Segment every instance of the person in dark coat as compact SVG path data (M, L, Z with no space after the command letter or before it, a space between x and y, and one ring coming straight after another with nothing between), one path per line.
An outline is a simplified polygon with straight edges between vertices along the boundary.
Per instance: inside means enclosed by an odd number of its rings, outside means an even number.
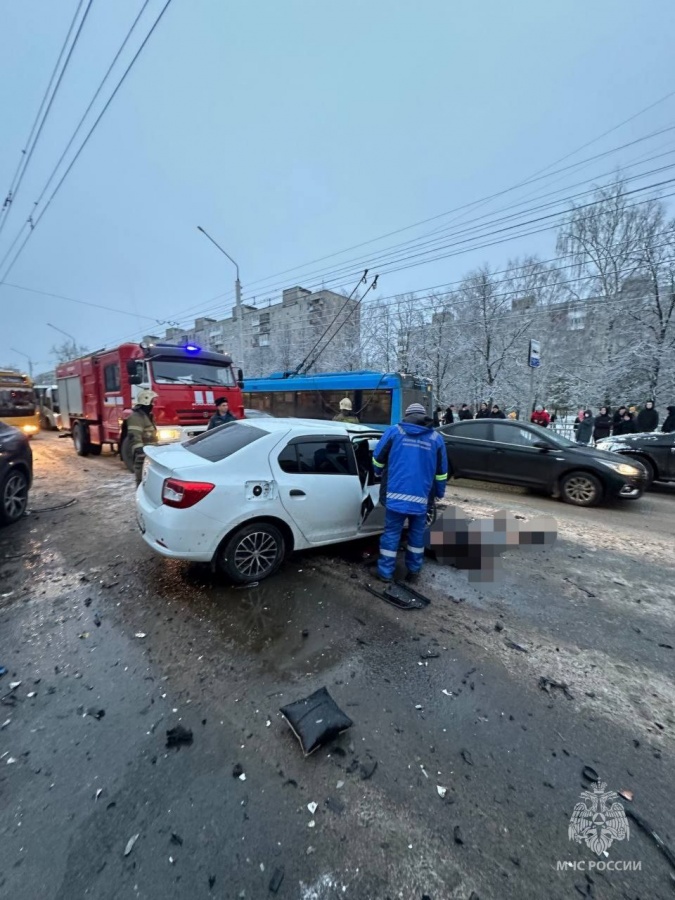
M613 426L613 435L617 436L638 433L638 428L630 412L626 411L621 421Z
M614 414L612 418L612 424L615 425L621 422L628 408L624 405L621 405Z
M489 418L490 416L490 411L487 403L484 401L480 403L479 411L478 409L475 417L476 419Z
M490 418L494 418L505 419L506 417L505 413L501 410L497 404L493 404L492 409L489 416Z
M441 423L441 419L442 409L439 405L434 410L432 419L433 427L439 427Z
M222 397L216 399L215 403L216 407L216 412L211 418L208 425L207 430L211 430L229 422L237 421L236 418L229 409L229 403L227 398Z
M595 417L594 425L593 438L596 442L610 436L612 425L612 420L607 407L604 406L600 408L599 415Z
M671 406L673 405L667 407L668 414L662 426L661 431L664 433L670 433L675 432L675 406Z
M594 422L591 410L585 410L583 413L582 419L576 423L576 442L581 444L588 445L592 439L594 427Z
M470 409L466 403L463 403L459 411L458 415L460 421L471 419L473 419L473 415Z
M657 431L659 416L652 399L646 402L645 408L640 411L637 416L637 428L640 433Z

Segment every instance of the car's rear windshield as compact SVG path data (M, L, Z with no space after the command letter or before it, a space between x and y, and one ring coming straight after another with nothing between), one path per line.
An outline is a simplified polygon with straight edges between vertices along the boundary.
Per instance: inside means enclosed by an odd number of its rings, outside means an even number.
M182 445L191 452L209 461L219 461L230 456L245 447L269 433L253 426L243 425L237 422L231 422L201 434Z

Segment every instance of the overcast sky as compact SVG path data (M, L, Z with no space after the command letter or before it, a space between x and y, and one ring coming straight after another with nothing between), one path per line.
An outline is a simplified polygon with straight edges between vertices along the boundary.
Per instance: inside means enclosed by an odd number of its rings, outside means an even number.
M675 3L670 0L547 0L480 0L357 0L318 4L309 0L175 0L7 279L10 284L68 296L121 310L109 312L0 285L0 362L25 363L10 347L31 355L38 370L51 367L50 348L61 338L46 325L49 321L92 349L159 330L156 320L189 321L201 312L224 316L231 305L233 268L195 229L203 224L240 264L245 297L277 298L282 285L316 286L342 262L422 233L413 230L281 277L268 277L470 202L520 182L674 90ZM6 0L0 6L0 191L4 197L75 8L77 0ZM139 8L142 0L94 0L81 37L0 240L0 259L5 255ZM379 283L383 295L450 282L481 261L500 264L509 256L530 251L554 257L554 235L547 233L390 274ZM673 124L675 96L573 157L577 160ZM672 133L604 161L597 172L675 143ZM150 0L143 23L146 31L165 0ZM480 208L481 215L518 198L509 195ZM595 173L587 168L569 184Z

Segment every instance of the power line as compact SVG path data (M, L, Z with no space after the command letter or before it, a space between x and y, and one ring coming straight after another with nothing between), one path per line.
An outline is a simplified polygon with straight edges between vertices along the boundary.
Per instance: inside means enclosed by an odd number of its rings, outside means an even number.
M675 95L675 90L650 104L617 125L611 128L540 170L521 182L474 201L376 237L313 260L307 263L284 270L253 282L248 286L253 286L307 267L316 263L324 261L412 229L460 211L481 205L528 184L540 180L543 173L555 165L566 160L637 118ZM602 153L589 159L599 158L670 130L675 126L669 127ZM549 178L561 172L583 164L588 160L583 160L543 177ZM217 299L223 295L212 298Z
M556 228L569 213L566 209L479 234L475 234L435 248L431 250L390 260L388 269L384 259L375 259L374 264L378 266L381 275L390 274L451 257L540 233ZM337 270L335 273L318 272L316 286L335 283L357 275L355 271ZM537 227L503 239L481 243L466 247L461 246L474 241L481 241L486 238L499 234L525 228L546 221L552 223L543 227ZM657 189L673 182L675 179L668 179L657 183L643 186L624 193L626 197L640 192ZM481 228L486 228L505 221L513 217L503 217L492 222L485 223ZM430 257L429 253L457 247L463 248L454 252L442 253ZM594 201L580 205L575 208L581 210L593 207L597 204ZM471 229L460 229L456 234L457 238L469 231L476 231L475 227ZM637 204L653 201L657 197L648 197ZM408 263L397 267L391 267L395 262ZM564 198L559 202L564 202L570 198ZM524 215L528 209L517 215Z
M152 317L137 313L110 307L96 303L75 298L69 296L41 290L35 289L12 283L6 282L1 282L0 287L10 288L26 292L62 300L89 307L133 317L146 319L160 325L169 323Z
M44 207L35 221L31 223L31 228L24 241L20 246L1 279L0 284L4 283L27 243L47 211L76 162L113 100L131 70L151 37L172 1L166 0L149 31L123 73L120 79L111 94L55 188Z
M46 122L62 81L65 74L94 0L88 0L88 2L61 70L31 146L21 162L22 166L20 174L12 193L12 197L7 206L6 214L0 222L0 234L3 229L11 211L11 207L25 175L34 151ZM82 0L76 11L74 22L82 4Z
M325 279L327 275L336 275L342 272L345 273L345 277L352 277L356 275L356 270L348 267L352 265L360 267L367 263L371 266L378 263L379 258L371 256L360 256L340 264L334 270L322 270L304 275L303 279L310 278L320 274ZM671 131L675 129L675 125L662 129L654 132L613 149L581 161L578 163L552 173L549 178L561 172L578 167L579 165L587 163L641 142ZM180 315L185 315L194 309L198 309L203 312L207 312L212 309L218 309L222 307L222 303L216 306L206 306L202 303L187 308L180 312L173 313L174 318ZM545 194L543 198L559 193L563 190L569 190L569 188L591 182L599 178L606 177L609 173L601 173L584 180L574 185ZM397 247L412 247L422 242L422 239L429 235L422 235L414 239L397 244L392 245L391 250ZM231 293L229 290L206 301L207 305L224 297L229 297ZM284 285L284 282L280 282L274 285L269 285L264 288L265 293L272 292ZM259 279L250 283L249 288L270 280L277 276L268 276L267 278ZM497 212L512 209L522 205L525 201L520 202L503 208ZM479 221L495 214L486 214L473 221ZM302 266L294 267L297 269L306 268L313 263L307 263ZM332 254L322 259L329 258L340 254ZM380 253L384 253L388 250L384 247ZM430 234L437 234L439 230L428 233ZM646 160L658 158L657 155ZM444 231L448 226L447 225L443 227Z
M70 139L45 184L35 204L36 206L40 204L51 182L71 147L78 133L99 95L112 70L126 46L131 36L149 3L151 0L144 0L143 4L116 53L105 74L99 84L85 111L79 121Z

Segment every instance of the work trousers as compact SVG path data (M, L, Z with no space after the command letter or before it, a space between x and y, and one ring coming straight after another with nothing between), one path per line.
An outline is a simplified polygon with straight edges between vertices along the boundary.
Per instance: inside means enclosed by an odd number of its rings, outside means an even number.
M419 572L422 567L424 556L424 537L426 526L426 512L416 515L396 512L386 508L385 529L380 540L380 552L378 562L378 571L381 576L388 579L393 577L396 564L397 551L400 545L401 535L406 519L408 520L408 539L405 556L405 561L408 571L412 573Z

